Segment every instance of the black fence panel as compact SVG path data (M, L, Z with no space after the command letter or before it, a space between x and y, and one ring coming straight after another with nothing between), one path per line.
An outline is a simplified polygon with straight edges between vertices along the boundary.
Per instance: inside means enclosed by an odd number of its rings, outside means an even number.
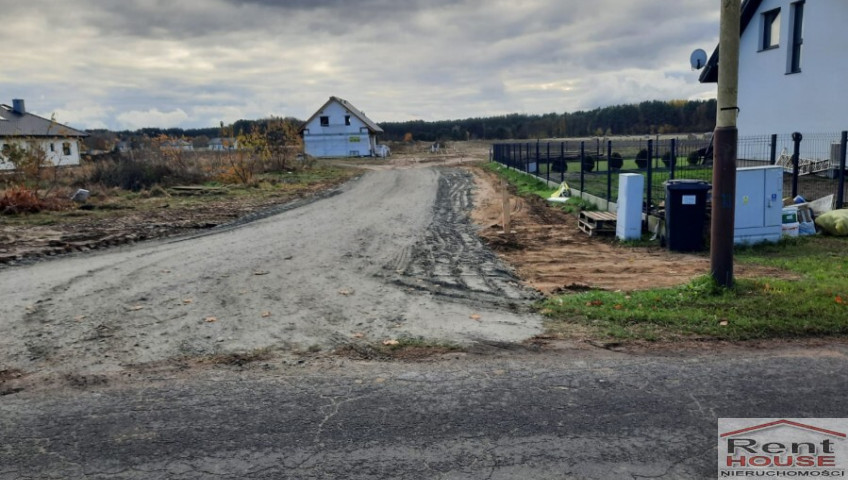
M616 202L618 193L618 176L622 173L638 173L646 175L646 190L643 210L650 213L663 206L665 194L665 181L672 179L693 179L712 182L713 152L710 137L690 135L684 138L649 138L604 140L554 140L514 143L497 143L492 146L492 160L506 166L532 174L546 181L564 182L581 191L611 202ZM742 168L776 164L784 169L784 197L790 199L797 195L808 201L834 194L834 204L838 209L844 205L845 183L846 132L834 133L794 134L789 134L740 137L737 149L737 167Z

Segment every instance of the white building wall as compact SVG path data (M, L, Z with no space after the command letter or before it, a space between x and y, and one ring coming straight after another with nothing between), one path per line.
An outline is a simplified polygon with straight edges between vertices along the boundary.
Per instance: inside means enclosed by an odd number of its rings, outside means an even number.
M54 166L72 166L80 164L80 152L78 140L67 138L52 138L48 139L38 140L38 146L45 152L47 160ZM13 144L22 145L28 148L32 145L31 140L2 139L0 142L0 153L5 144ZM13 170L13 165L2 158L2 152L0 155L0 170ZM65 155L64 146L66 142L70 150L68 155Z
M804 133L827 133L848 130L848 99L843 86L848 75L848 63L841 60L848 42L848 3L843 0L807 0L804 10L803 50L800 73L787 73L792 46L791 0L763 0L762 4L741 37L740 49L738 130L740 137L771 134L786 134L796 131ZM780 35L778 48L760 52L760 37L762 29L762 13L780 7Z
M370 134L366 125L337 102L331 102L306 125L303 136L305 152L310 156L321 157L371 156L376 142L376 137ZM321 126L321 116L327 116L330 123L326 126ZM346 125L345 116L350 116L350 125Z

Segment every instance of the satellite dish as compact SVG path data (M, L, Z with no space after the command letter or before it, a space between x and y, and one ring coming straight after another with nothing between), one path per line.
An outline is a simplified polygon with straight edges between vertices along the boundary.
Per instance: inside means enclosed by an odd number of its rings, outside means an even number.
M699 70L705 66L707 61L707 56L706 52L702 49L697 49L693 51L690 57L690 63L693 70Z

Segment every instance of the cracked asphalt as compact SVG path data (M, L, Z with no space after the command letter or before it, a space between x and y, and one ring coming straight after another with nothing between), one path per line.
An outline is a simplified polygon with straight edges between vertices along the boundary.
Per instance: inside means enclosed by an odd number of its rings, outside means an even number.
M718 417L846 417L848 346L844 341L699 346L608 350L580 342L554 342L542 349L521 342L541 331L541 321L526 308L535 297L478 239L467 214L474 196L469 174L456 168L426 168L372 172L313 203L196 238L152 242L89 255L78 255L0 271L0 479L566 479L715 478ZM333 354L335 347L404 336L434 342L451 341L469 348L421 361L364 361Z
M713 352L614 352L575 344L550 353L510 352L453 355L424 363L386 363L327 358L257 364L244 368L224 367L166 374L148 373L119 384L53 392L34 389L0 399L0 479L202 479L206 478L305 479L637 479L644 478L690 479L715 478L717 417L844 417L848 368L846 344L825 344L814 348L782 346L751 351L731 348Z

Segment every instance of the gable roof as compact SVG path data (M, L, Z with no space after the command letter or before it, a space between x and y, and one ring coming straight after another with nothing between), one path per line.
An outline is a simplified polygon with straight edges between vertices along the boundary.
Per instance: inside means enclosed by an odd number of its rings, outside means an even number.
M718 79L718 70L719 46L717 46L708 61L699 78L700 83L717 83ZM740 32L740 37L754 18L756 12L761 4L763 0L744 0L741 7Z
M86 137L90 134L72 128L56 122L24 111L23 113L17 112L10 105L2 104L0 107L0 137Z
M306 126L311 122L329 105L334 102L336 102L343 106L346 110L365 124L371 133L384 133L383 129L370 119L362 112L355 107L348 101L338 97L331 96L327 102L320 108L303 124L299 130L302 133Z
M766 423L720 434L720 438L722 438L769 428L776 426L783 425L809 430L814 432L838 437L842 438L846 438L846 434L822 428L804 424L784 419Z

